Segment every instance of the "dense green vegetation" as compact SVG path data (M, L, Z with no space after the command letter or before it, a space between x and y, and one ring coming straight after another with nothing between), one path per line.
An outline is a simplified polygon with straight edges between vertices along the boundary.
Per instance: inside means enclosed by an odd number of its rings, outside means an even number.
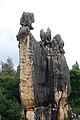
M19 94L19 69L16 70L18 71L15 71L12 60L9 58L8 58L6 63L2 62L1 63L2 71L1 69L0 76L0 110L1 120L20 120L20 114L21 108Z
M80 114L80 71L78 63L76 61L76 64L72 66L72 69L70 71L70 75L71 89L71 93L69 99L70 104L73 109L74 112L78 114Z
M12 61L9 57L6 62L7 63L1 62L1 66L2 70L0 72L0 110L1 120L20 120L21 108L20 100L19 95L19 65L15 71L14 66ZM80 114L80 70L78 64L74 65L70 71L71 90L71 94L69 98L69 102L71 106L73 109L73 111L79 114Z

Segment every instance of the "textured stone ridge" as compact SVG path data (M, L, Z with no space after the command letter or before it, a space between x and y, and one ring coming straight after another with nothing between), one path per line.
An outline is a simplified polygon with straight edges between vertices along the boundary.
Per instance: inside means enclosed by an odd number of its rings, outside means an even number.
M67 97L69 96L70 92L70 78L69 71L64 54L65 53L63 47L64 47L64 43L60 35L58 34L52 39L51 35L51 31L49 27L47 30L47 32L44 32L44 29L40 30L40 35L41 41L39 42L36 41L30 31L32 28L33 30L32 24L34 21L34 15L31 13L26 13L24 12L21 18L20 23L22 26L19 31L17 37L18 42L19 40L20 58L20 95L23 108L23 116L22 120L26 119L31 120L63 120L65 119L63 118L68 116L68 102Z

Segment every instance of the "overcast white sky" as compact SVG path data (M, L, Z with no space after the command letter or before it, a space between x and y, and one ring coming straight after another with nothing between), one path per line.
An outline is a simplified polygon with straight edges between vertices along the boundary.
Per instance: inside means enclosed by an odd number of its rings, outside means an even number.
M20 27L20 19L23 12L23 11L28 12L33 12L34 14L35 19L35 23L33 23L34 29L35 30L31 31L36 39L36 40L40 40L40 29L42 29L43 28L46 32L47 27L51 27L50 28L52 32L52 37L53 37L57 34L61 34L63 40L65 44L64 51L65 49L65 56L69 67L71 68L71 67L75 62L76 61L80 64L80 0L0 0L0 62L1 60L5 62L8 56L12 58L15 65L16 67L19 63L18 47L18 43L16 39L16 36Z

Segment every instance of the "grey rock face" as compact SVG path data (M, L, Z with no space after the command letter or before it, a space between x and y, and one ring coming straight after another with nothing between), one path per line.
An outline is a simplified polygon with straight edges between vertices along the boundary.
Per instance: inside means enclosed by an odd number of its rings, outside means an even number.
M77 61L76 62L72 67L75 69L79 69L79 65Z
M43 41L44 42L46 38L46 35L43 29L40 30L40 35L41 41Z
M50 41L51 41L51 32L50 28L47 28L46 37L47 40Z
M52 40L51 37L51 31L49 27L47 30L47 32L44 32L44 29L40 30L40 35L41 41L39 42L36 41L30 31L32 28L32 24L34 21L34 15L31 13L26 13L24 12L20 20L20 23L22 26L19 31L17 37L18 42L19 40L19 44L22 44L20 49L22 61L21 66L25 68L23 74L23 76L26 76L26 70L25 65L27 67L26 63L28 62L30 65L29 67L31 68L29 73L28 69L27 69L28 75L31 71L31 77L29 76L30 80L31 80L29 84L28 80L25 79L25 81L27 81L28 85L23 85L24 89L26 89L25 86L30 90L28 90L30 94L29 95L33 94L34 92L34 98L32 97L34 101L33 100L34 105L33 108L37 110L34 110L36 115L36 120L57 120L58 118L58 114L62 109L64 115L66 114L63 108L65 107L66 111L68 111L67 108L67 97L69 96L70 92L70 80L69 69L67 65L66 59L64 55L65 52L64 51L63 46L64 48L64 43L60 35L58 33ZM29 93L26 90L27 94ZM28 42L27 44L27 40L28 38ZM22 53L24 53L24 57L23 55ZM26 106L28 106L28 103L27 104ZM29 104L33 105L32 103ZM30 107L26 108L28 109ZM27 78L29 77L24 77ZM24 95L23 93L23 95L22 98ZM25 102L26 104L26 99ZM26 39L25 37L26 35ZM28 49L27 47L28 45ZM23 80L22 78L21 80ZM21 82L23 83L23 81ZM66 108L65 106L66 104Z
M34 14L32 13L26 12L28 13L25 12L24 11L20 20L20 24L23 26L27 26L31 29L33 29L32 24L34 21Z
M56 85L53 87L58 87L60 91L61 88L64 92L64 89L66 89L66 85L68 85L69 89L70 92L70 88L69 83L70 85L69 81L70 75L69 76L69 71L66 61L64 54L65 53L63 47L64 47L64 43L63 40L62 40L60 35L58 35L60 34L56 35L53 39L51 43L52 50L52 54L53 54L51 58L53 63L53 68L52 68L55 84L56 82L57 86ZM56 78L57 76L56 80L57 79L55 82L55 76Z
M28 34L30 31L30 30L28 26L22 26L24 27L20 27L19 31L17 35L18 36L16 36L18 41Z

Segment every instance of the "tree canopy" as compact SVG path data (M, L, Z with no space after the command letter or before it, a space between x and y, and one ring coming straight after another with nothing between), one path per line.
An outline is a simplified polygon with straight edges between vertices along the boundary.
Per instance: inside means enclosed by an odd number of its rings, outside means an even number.
M79 65L76 61L76 64L73 65L71 70L70 71L70 75L71 89L71 93L69 99L69 101L73 109L77 108L76 109L75 111L76 113L78 109L78 113L80 114L80 72Z
M21 108L19 94L19 67L17 71L14 69L14 66L11 58L8 58L6 62L4 63L5 62L1 62L1 69L2 69L0 73L0 110L1 120L20 120L20 116Z

